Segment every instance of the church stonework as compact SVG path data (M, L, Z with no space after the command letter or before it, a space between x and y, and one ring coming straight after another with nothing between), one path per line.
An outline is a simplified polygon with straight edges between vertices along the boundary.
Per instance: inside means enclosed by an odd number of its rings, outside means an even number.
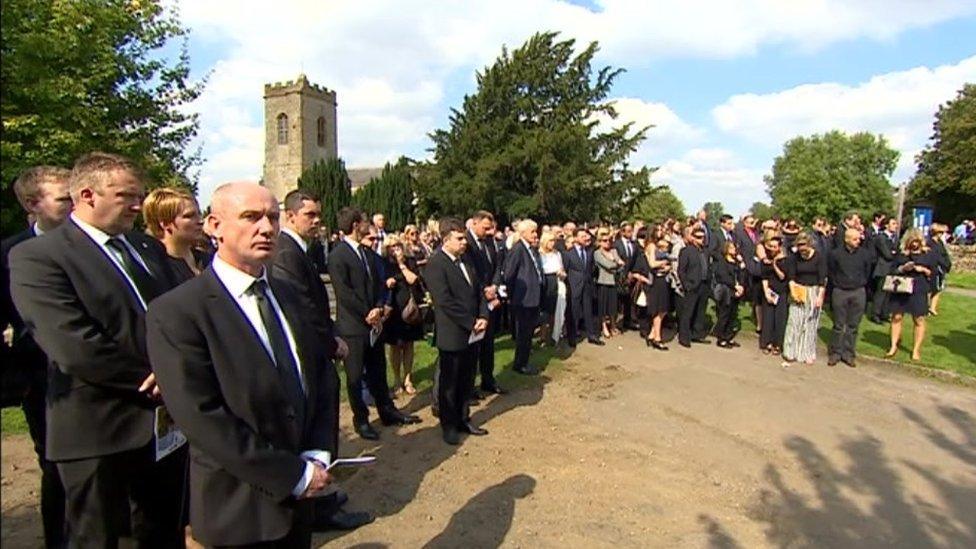
M309 82L303 73L294 81L266 84L264 90L265 118L265 152L262 184L271 190L280 201L286 194L297 187L297 180L304 170L317 161L337 157L337 133L336 96L335 92Z

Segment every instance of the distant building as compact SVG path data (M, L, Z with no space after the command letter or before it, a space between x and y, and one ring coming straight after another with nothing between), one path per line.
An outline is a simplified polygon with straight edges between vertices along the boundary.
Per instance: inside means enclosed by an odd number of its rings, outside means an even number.
M265 118L265 154L262 184L269 188L280 201L286 193L297 187L297 180L304 170L317 161L337 157L337 105L335 92L309 82L303 73L296 80L282 83L266 84L264 90Z
M377 178L382 174L383 168L379 167L380 168L348 168L347 171L349 177L351 191L355 192L363 187L373 178Z

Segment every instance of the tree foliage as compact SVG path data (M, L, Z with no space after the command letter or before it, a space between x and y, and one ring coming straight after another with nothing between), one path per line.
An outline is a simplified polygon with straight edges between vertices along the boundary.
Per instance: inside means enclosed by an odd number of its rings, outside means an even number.
M767 220L772 218L776 214L776 210L770 205L760 201L758 201L753 203L749 210L758 220Z
M450 214L465 217L477 209L490 209L503 220L529 216L541 221L608 219L616 221L631 211L640 198L651 191L649 167L631 171L626 161L643 139L648 128L634 129L631 123L604 132L599 122L617 119L612 102L607 100L613 82L623 70L605 66L594 73L591 63L599 47L595 42L576 54L574 40L559 41L555 32L536 34L512 53L505 49L494 63L477 74L477 92L466 96L460 109L452 109L449 127L432 133L434 160L423 166L418 179L419 208L424 216Z
M202 92L203 82L192 83L184 30L174 12L163 8L159 0L110 0L90 1L44 0L5 0L2 4L0 86L2 121L0 184L7 189L22 170L33 165L50 164L70 167L78 156L96 149L124 154L140 162L154 182L183 185L195 190L196 174L191 170L200 163L199 152L186 151L198 128L197 116L184 108ZM5 229L10 229L22 219L6 192L3 209ZM168 59L162 53L176 39L183 39L174 59Z
M965 84L954 99L941 106L936 114L931 142L916 158L917 171L908 188L910 200L930 202L934 206L936 219L955 224L964 218L976 216L976 84Z
M700 208L707 213L707 224L712 231L719 231L719 220L721 216L725 214L724 205L720 202L707 202Z
M317 161L306 169L298 179L298 188L307 191L320 199L322 208L322 224L334 232L337 227L337 215L339 210L351 204L350 180L343 160L336 158L328 158L330 159Z
M667 219L683 219L685 215L685 208L681 201L666 184L654 189L638 201L633 210L634 217L649 223L660 223Z
M402 158L394 165L387 163L379 177L375 177L353 195L353 203L365 212L371 214L380 213L384 215L387 230L394 231L401 231L406 224L414 223L414 179L411 172L412 166L406 158Z
M879 209L891 211L894 190L889 181L900 154L890 147L884 137L862 132L850 135L837 131L805 137L796 137L785 144L781 155L775 159L771 174L764 177L775 210L785 217L792 217L808 224L816 215L837 221L847 210L872 211Z

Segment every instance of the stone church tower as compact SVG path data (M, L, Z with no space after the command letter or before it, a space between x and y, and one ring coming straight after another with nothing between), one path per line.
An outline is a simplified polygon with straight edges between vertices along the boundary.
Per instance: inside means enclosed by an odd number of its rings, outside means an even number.
M317 161L337 157L337 121L335 92L309 82L305 75L301 74L296 80L282 83L266 84L264 90L265 114L265 155L263 175L263 185L269 188L279 200L283 200L286 193L297 187L297 180L303 171Z

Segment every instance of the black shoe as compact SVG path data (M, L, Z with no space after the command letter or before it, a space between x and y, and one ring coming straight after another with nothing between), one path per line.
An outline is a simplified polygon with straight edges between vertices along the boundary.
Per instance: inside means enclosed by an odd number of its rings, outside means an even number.
M356 425L355 430L360 437L367 440L378 440L379 436L378 432L373 429L368 423Z
M726 342L728 347L731 348L737 348L741 346L739 343L730 340Z
M706 338L694 338L693 337L692 342L702 344L706 344L711 343L709 342L711 341Z
M485 396L481 390L476 389L472 393L469 398L469 403L474 404L479 403Z
M524 368L514 368L514 371L523 375L532 376L539 375L540 371L532 367L528 367Z
M843 362L848 366L852 368L856 368L856 362L854 358L849 358L851 359L843 359L842 362Z
M723 340L717 340L716 342L716 346L722 348L729 348L728 343Z
M877 316L871 316L869 319L871 323L878 324L882 324L883 322L881 318Z
M435 406L431 406L431 413L433 417L439 418L439 409Z
M493 385L481 387L481 391L488 395L493 394L501 395L508 394L506 390L496 384Z
M470 423L465 423L462 427L462 431L475 436L483 436L488 434L488 431L486 429L475 426Z
M645 339L645 343L647 347L655 347L654 342L650 339Z
M599 339L593 338L587 340L590 344L598 346L604 346L605 342Z
M652 346L656 349L662 351L668 351L669 349L663 342L659 341L653 341Z
M415 424L421 422L420 418L414 415L408 415L396 410L392 410L380 417L382 424L386 426L403 425Z
M313 525L313 531L319 532L337 530L350 531L373 522L375 518L371 513L365 512L349 512L339 509L329 517L317 517Z
M460 436L458 431L453 429L443 431L443 439L447 444L456 446L460 444Z
M837 364L838 360L837 358L831 357L832 358L828 358L827 364L830 368L831 367L835 366Z
M690 342L687 342L679 341L679 345L686 348L690 348L691 346Z

